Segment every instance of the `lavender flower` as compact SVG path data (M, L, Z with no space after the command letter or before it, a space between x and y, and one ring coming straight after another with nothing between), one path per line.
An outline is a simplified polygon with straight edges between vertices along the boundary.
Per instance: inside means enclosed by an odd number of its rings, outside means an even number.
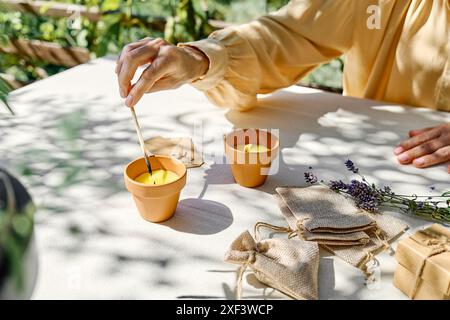
M341 180L337 181L330 181L328 185L331 190L336 191L344 191L348 189L348 185L346 184Z
M347 190L348 194L353 197L357 206L368 211L374 212L379 210L379 195L376 189L371 188L371 186L367 184L357 180L352 180Z
M314 174L310 172L306 172L305 174L304 172L304 176L307 183L313 184L317 183L318 179L317 178Z
M388 196L395 196L395 194L389 186L385 186L383 189L383 193L387 195Z
M445 192L439 196L432 196L402 195L397 194L388 186L379 188L374 184L370 184L359 172L359 170L349 158L344 164L348 170L361 176L361 180L351 180L350 183L346 183L341 180L335 180L329 181L326 185L321 179L320 184L328 187L333 191L344 194L351 197L359 208L371 212L377 212L382 208L386 208L392 210L398 210L406 214L411 214L425 218L429 220L450 224L450 191ZM319 180L312 172L306 172L304 175L307 182L311 184L316 184ZM429 189L435 190L434 185ZM424 199L418 202L418 198Z
M349 171L353 172L354 173L358 173L359 171L359 170L349 158L345 163L345 165Z

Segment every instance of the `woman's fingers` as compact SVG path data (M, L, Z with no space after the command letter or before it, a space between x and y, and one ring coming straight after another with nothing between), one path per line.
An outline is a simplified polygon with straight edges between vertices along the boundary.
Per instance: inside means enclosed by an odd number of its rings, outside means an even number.
M417 135L430 130L434 128L432 127L428 127L426 128L411 130L409 132L409 137L413 137Z
M400 163L404 164L411 163L414 159L422 157L422 156L430 154L440 149L441 148L446 146L446 145L442 139L437 138L439 139L434 139L421 144L413 148L398 155L398 159Z
M412 162L416 167L423 168L442 163L449 161L450 161L450 145L441 148L432 153L416 159ZM450 165L448 168L450 174Z
M116 66L115 70L116 74L119 74L123 63L123 59L126 53L152 40L152 38L148 37L137 41L133 43L131 43L125 46L118 57L117 61L116 62Z
M160 39L156 39L127 47L119 58L117 68L120 94L124 99L126 96L126 105L133 108L146 92L153 92L166 89L175 88L183 84L197 79L206 73L209 67L209 59L205 54L196 49L189 49L172 45ZM131 83L139 66L142 66L151 63L144 71L138 81L133 85Z
M154 84L147 92L148 93L158 92L159 91L178 88L182 83L169 76L170 77L164 77L160 79L156 82Z
M438 137L440 134L440 132L438 128L433 128L433 129L426 131L411 138L401 143L400 144L396 149L395 147L394 154L399 155L410 149L422 144L428 141Z
M433 128L427 128L416 130L411 130L409 134L411 138L401 143L394 151L400 163L405 164L411 163L418 168L423 168L450 161L450 123L445 123ZM450 166L447 167L448 170L450 174Z
M129 108L134 107L146 92L150 91L152 87L158 80L164 76L166 72L164 63L164 59L160 58L154 60L152 64L145 69L140 78L132 88L126 99L125 103Z
M160 48L163 43L163 41L159 39L155 39L143 44L142 45L124 53L123 61L120 70L118 74L118 78L120 93L124 99L128 94L129 89L131 85L131 81L135 74L138 67L153 61L157 56Z

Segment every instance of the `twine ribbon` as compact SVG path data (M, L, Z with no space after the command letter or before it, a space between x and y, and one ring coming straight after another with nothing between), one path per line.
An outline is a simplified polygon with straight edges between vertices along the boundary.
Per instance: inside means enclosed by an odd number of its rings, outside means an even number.
M288 234L288 239L294 238L296 236L305 241L304 233L305 229L304 222L310 218L304 218L297 220L296 225L296 230L294 230L289 227L283 227L274 225L264 222L256 222L254 229L254 237L256 241L260 241L260 229L264 227L265 228L270 229L276 232ZM367 282L374 282L374 273L369 271L367 264L372 261L374 262L375 266L379 266L380 264L379 260L376 258L375 254L369 251L366 251L366 256L361 264L361 269L364 273L366 277ZM379 241L383 244L382 251L389 250L391 255L395 254L395 252L385 235L382 229L376 226L374 232L375 235ZM238 287L240 285L242 275L249 264L245 265L245 268L241 269L239 274L241 277L238 277Z
M243 276L248 267L253 263L254 263L256 254L258 252L258 244L261 238L260 233L260 229L264 227L278 232L285 233L289 233L293 231L288 227L283 227L274 225L264 222L260 221L255 224L254 229L254 238L256 243L254 247L250 250L248 252L249 255L245 262L240 266L237 277L236 284L236 299L241 301L242 295L242 286Z
M242 284L243 276L245 272L249 265L255 261L255 255L256 253L257 247L255 248L256 250L254 251L250 251L247 259L241 266L238 273L236 289L236 299L241 301L242 297Z
M260 222L257 222L254 227L254 237L257 242L260 241L261 236L260 235L260 230L262 227L273 230L273 231L281 233L291 233L294 231L289 227L283 227L274 225L264 222Z
M373 252L365 250L366 257L362 261L360 265L360 269L362 270L366 277L366 283L370 283L375 281L374 273L369 271L368 264L373 260L375 267L380 266L380 263L376 256ZM383 246L380 252L387 250L391 251L389 253L391 256L395 254L395 250L392 247L385 235L383 230L380 227L376 226L373 232L377 239L381 242Z
M304 224L305 221L309 219L310 218L305 218L297 220L296 225L297 229L292 231L288 234L288 238L290 239L296 236L303 240L306 240L304 234L305 229Z
M427 237L426 241L422 241L412 237L412 241L413 240L420 245L423 245L430 248L431 250L425 257L422 261L418 271L415 276L415 283L411 295L411 299L414 299L415 295L416 295L427 260L432 257L440 254L446 252L450 252L450 239L446 236L442 234L434 232L430 230L423 230L418 232L421 233Z
M386 236L384 232L381 228L377 226L374 232L374 233L377 238L383 245L383 247L382 251L389 250L389 253L391 256L395 254L395 250L393 249Z

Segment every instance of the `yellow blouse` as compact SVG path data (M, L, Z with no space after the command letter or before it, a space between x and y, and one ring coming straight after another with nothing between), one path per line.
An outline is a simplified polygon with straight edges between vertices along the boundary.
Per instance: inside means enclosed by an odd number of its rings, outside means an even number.
M244 25L230 27L213 33L207 39L185 44L194 46L203 51L210 59L209 70L203 78L194 82L193 86L203 91L212 102L220 106L245 110L255 105L257 93L266 93L294 84L318 66L344 54L346 58L343 83L345 95L361 97L450 111L450 0L293 0L282 9Z

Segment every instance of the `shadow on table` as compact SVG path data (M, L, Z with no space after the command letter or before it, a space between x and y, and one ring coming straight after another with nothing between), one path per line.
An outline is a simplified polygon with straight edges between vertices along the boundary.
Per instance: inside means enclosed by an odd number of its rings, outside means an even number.
M233 215L228 207L218 202L202 199L188 198L180 201L175 214L170 220L161 223L161 224L181 232L202 235L208 235L218 233L229 227L233 221Z
M101 201L124 191L122 171L125 164L138 154L136 138L129 114L113 99L95 93L80 100L80 96L68 94L55 99L27 97L26 88L11 97L12 101L20 95L23 103L39 106L39 112L29 109L27 114L19 107L17 117L5 119L0 118L0 143L3 153L2 160L14 167L25 179L43 213L52 213L40 215L38 223L58 232L58 237L64 233L70 234L74 242L63 246L60 241L52 241L49 248L73 255L85 252L87 243L97 243L97 237L110 241L136 237L153 245L162 243L172 252L178 252L180 247L170 247L170 243L150 234L132 232L118 235L104 218L85 208L90 208L93 202ZM393 147L406 136L411 127L424 127L436 125L445 120L444 114L432 114L429 110L404 108L400 106L382 107L375 102L367 100L363 102L326 93L299 94L286 91L281 91L271 96L261 99L259 107L244 113L228 111L225 117L236 127L276 128L280 130L281 148L278 173L269 177L266 184L257 189L273 195L276 187L289 185L304 186L303 174L311 165L327 178L339 179L348 174L343 165L345 159L350 156L370 178L381 185L388 184L395 186L406 185L425 187L434 184L437 190L448 185L448 174L437 175L408 166L397 166L391 154ZM234 183L228 165L212 165L206 173L204 188L198 199L181 200L177 215L165 225L179 231L203 235L217 233L227 228L233 221L233 215L224 204L202 199L209 185ZM133 253L122 254L117 246L110 251L94 254L117 257L118 265L137 262L152 263L161 268L161 275L171 261L153 261L151 255L143 258ZM173 130L161 122L154 121L151 134L170 134ZM240 190L235 192L238 199L259 206L259 195L254 195L251 202ZM184 130L190 130L191 123L176 122ZM420 220L406 217L413 223L420 224ZM201 259L190 252L189 259ZM54 223L59 214L61 223ZM87 241L93 237L96 241Z
M225 117L237 128L254 128L279 129L280 141L280 154L278 160L278 173L269 176L265 184L257 189L273 194L278 186L305 186L303 175L312 166L325 179L343 179L350 174L345 170L344 161L350 158L360 167L360 171L373 181L381 185L391 185L395 191L395 185L405 184L426 187L437 184L436 189L448 187L448 177L446 167L442 164L442 175L438 175L430 170L398 165L392 151L398 143L407 138L409 129L435 126L445 121L446 114L422 108L410 108L369 100L357 100L332 94L319 92L302 94L286 91L280 91L272 95L261 99L258 106L248 112L228 111Z
M205 170L204 181L203 187L198 197L203 198L208 189L209 185L220 184L220 185L227 184L231 184L235 183L234 179L231 172L230 166L224 163L225 164L221 164L215 163L211 164L209 169Z
M319 266L319 285L318 283L319 289L319 299L328 299L334 296L335 286L335 280L334 261L329 254L323 257L321 249L321 254Z
M355 162L367 179L381 186L389 185L397 193L421 192L431 193L430 186L442 193L448 186L448 175L444 164L432 170L399 165L393 153L395 146L408 137L408 131L412 129L434 126L450 120L447 114L421 108L410 108L369 100L356 100L327 93L311 93L303 94L281 91L271 96L261 99L257 107L247 112L228 111L226 118L237 128L252 128L279 129L280 141L280 152L278 160L278 172L268 177L266 183L257 189L273 195L277 186L307 186L303 174L312 170L325 180L350 179L350 173L345 169L344 161L349 158ZM363 284L350 295L344 295L335 288L334 261L328 257L322 257L320 261L319 293L321 299L338 298L346 298L361 299L366 293L367 288ZM424 226L426 221L399 213L390 212L389 214L407 222L413 229ZM436 173L436 169L442 169L442 174ZM352 281L362 281L356 278Z
M259 281L255 275L254 273L249 273L246 277L247 284L255 289L260 290L261 290L261 294L256 296L254 295L250 295L245 293L245 290L242 294L243 299L261 299L265 300L270 299L284 299L283 294L279 293L277 290L267 286ZM286 296L284 297L287 299L291 299L290 297Z

